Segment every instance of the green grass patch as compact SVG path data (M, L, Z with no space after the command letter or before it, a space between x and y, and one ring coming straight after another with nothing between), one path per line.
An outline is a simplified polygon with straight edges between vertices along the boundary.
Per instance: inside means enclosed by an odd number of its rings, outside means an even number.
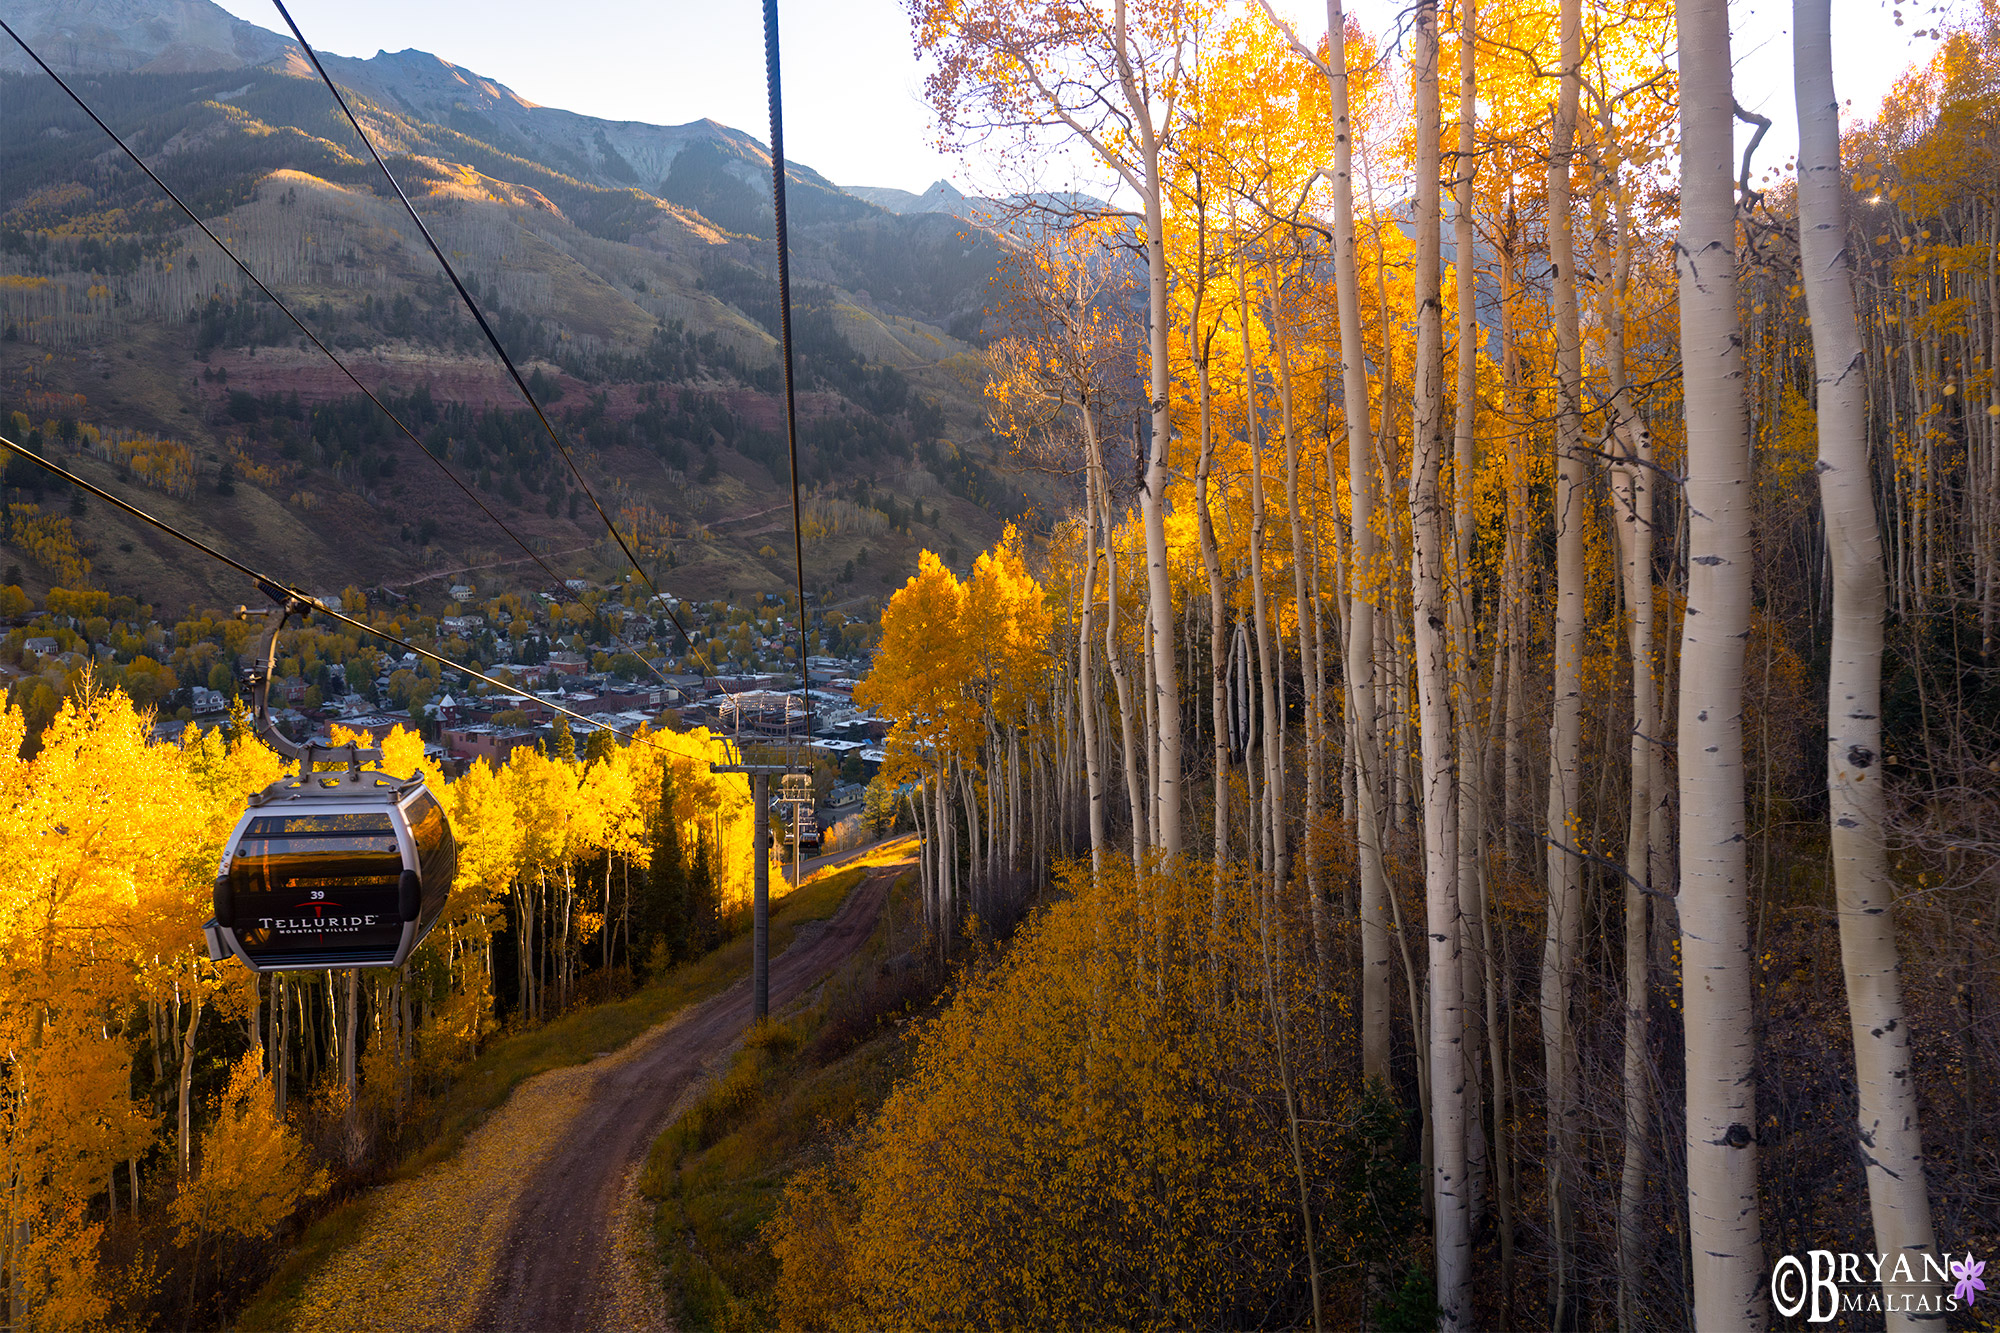
M702 958L677 967L622 1000L573 1010L547 1023L504 1033L458 1073L439 1107L436 1131L400 1161L386 1179L397 1180L414 1176L452 1156L468 1136L525 1080L548 1070L585 1063L602 1053L616 1050L685 1007L720 993L749 972L751 940L747 929ZM243 1329L287 1328L299 1298L325 1263L362 1233L375 1195L370 1189L341 1202L313 1221L270 1279L235 1321ZM802 924L832 917L867 871L859 865L823 872L773 903L769 938L773 957L782 952ZM774 891L783 882L773 875Z
M906 874L896 883L881 922L865 947L827 984L810 1007L753 1027L727 1071L654 1141L639 1186L655 1206L654 1228L670 1296L683 1329L753 1329L773 1326L778 1266L762 1233L792 1175L823 1152L829 1137L879 1108L905 1067L907 1055L899 1021L923 1002L929 990L918 969L884 968L892 916L915 910L914 876Z

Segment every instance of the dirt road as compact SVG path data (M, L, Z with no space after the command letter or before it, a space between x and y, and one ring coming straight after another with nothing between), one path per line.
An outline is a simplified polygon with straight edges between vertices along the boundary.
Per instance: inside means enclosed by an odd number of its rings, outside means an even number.
M675 1105L709 1065L734 1047L749 1022L748 978L636 1039L614 1055L539 1076L523 1084L449 1163L419 1179L389 1188L362 1236L318 1277L300 1303L298 1328L562 1330L634 1329L661 1326L657 1293L627 1250L636 1203L630 1187L637 1167ZM901 865L873 868L832 919L806 926L770 967L770 999L774 1013L825 977L867 941Z
M804 876L809 879L821 870L833 868L863 857L870 857L882 853L900 843L907 844L913 858L916 845L914 836L905 834L885 837L853 847L804 859ZM795 883L793 872L794 864L790 859L775 864L787 885Z

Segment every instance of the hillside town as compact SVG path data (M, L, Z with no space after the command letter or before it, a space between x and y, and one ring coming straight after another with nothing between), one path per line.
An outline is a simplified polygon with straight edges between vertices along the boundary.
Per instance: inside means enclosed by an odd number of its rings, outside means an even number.
M334 726L381 741L401 727L418 731L432 760L453 776L480 759L500 764L521 747L555 749L560 727L578 749L627 741L640 730L707 728L747 746L811 746L834 777L821 793L823 809L854 808L883 761L888 722L855 704L853 694L874 653L870 623L839 611L812 608L807 683L796 674L798 622L794 601L771 594L746 605L646 597L641 589L575 579L557 596L460 584L405 593L383 588L317 594L326 607L358 616L411 648L359 637L321 616L282 643L269 694L272 719L290 739L326 743ZM186 729L223 726L247 691L256 622L209 610L169 624L134 598L53 587L40 607L17 585L0 586L0 688L37 731L88 672L155 709L154 739L176 742ZM417 648L471 667L488 680L430 661Z

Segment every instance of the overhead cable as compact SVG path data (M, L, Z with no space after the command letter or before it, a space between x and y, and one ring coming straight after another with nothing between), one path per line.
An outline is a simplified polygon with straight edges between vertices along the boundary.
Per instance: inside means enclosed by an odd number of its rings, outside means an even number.
M5 436L0 436L0 446L5 446L55 476L196 549L252 580L263 593L282 606L294 601L337 622L497 688L512 696L527 697L518 687L373 626L258 571L200 539L118 497ZM622 730L537 696L539 705L632 742L645 743L663 751L705 761L712 757L662 744L652 734Z
M804 721L808 744L813 731L813 708L808 655L808 615L804 585L799 461L794 383L794 356L786 196L786 173L783 136L778 0L764 0L763 7L771 146L774 220L786 427L793 519L801 693L805 708Z
M692 649L693 640L640 562L625 537L604 508L575 459L473 297L422 220L344 96L325 69L316 51L308 42L282 0L272 1L380 170L511 377L628 561Z
M497 525L548 575L555 587L562 587L565 581L466 485L443 460L430 452L410 428L332 351L267 284L209 227L121 136L111 129L82 96L55 72L3 18L0 26L71 99L243 274L362 394L391 421L414 446Z

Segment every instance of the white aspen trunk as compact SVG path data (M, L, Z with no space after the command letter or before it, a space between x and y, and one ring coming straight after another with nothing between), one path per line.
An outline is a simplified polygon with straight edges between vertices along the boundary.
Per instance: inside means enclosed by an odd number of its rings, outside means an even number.
M1227 634L1227 601L1210 506L1209 487L1213 461L1213 398L1205 339L1201 342L1196 362L1201 449L1195 484L1198 538L1208 592L1211 649L1210 676L1214 794L1212 918L1220 922L1223 872L1228 860L1229 758L1226 657L1223 647Z
M1491 1070L1493 1135L1491 1141L1495 1211L1500 1250L1502 1290L1511 1293L1502 1306L1503 1317L1510 1311L1513 1270L1514 1221L1511 1153L1512 1137L1507 1112L1510 1075L1511 1016L1503 1020L1500 969L1495 963L1490 884L1491 856L1478 861L1478 892L1480 900L1479 941L1484 989L1485 1036ZM1496 682L1489 715L1488 750L1501 750L1499 731L1504 712ZM1503 619L1502 643L1509 638ZM1496 655L1496 667L1504 658Z
M530 1016L538 1021L542 1018L542 945L540 937L546 925L542 918L542 908L546 887L545 873L538 868L536 884L526 893L527 924L525 965L527 969L527 989Z
M178 1073L178 1155L180 1178L184 1185L191 1177L191 1098L192 1064L197 1032L204 1007L198 991L191 996L187 1026L181 1042L180 1065Z
M1308 561L1300 503L1299 450L1295 424L1291 371L1275 266L1269 266L1270 329L1278 375L1281 426L1286 458L1286 502L1290 523L1296 627L1302 675L1307 788L1302 823L1309 840L1323 801L1323 772L1319 739L1319 664L1307 626L1315 619L1308 589ZM1308 841L1305 859L1305 886L1315 959L1324 977L1330 945L1317 874L1318 859Z
M941 958L948 958L952 923L949 914L948 834L943 816L944 811L942 790L947 778L941 766L939 772L924 784L922 793L928 803L926 815L931 834L933 875L933 892Z
M1289 850L1284 823L1284 757L1275 674L1275 656L1263 571L1266 531L1266 510L1262 465L1263 436L1260 427L1255 378L1255 364L1249 326L1251 316L1245 268L1239 256L1237 279L1244 360L1246 435L1251 464L1249 557L1252 591L1252 611L1257 650L1262 714L1263 810L1268 858L1265 863L1272 893L1282 892L1289 873Z
M1478 865L1484 836L1486 788L1478 725L1476 639L1472 610L1472 552L1476 526L1472 505L1476 455L1477 358L1479 339L1473 210L1476 168L1478 0L1460 0L1458 142L1454 166L1454 258L1457 294L1457 333L1453 474L1453 552L1450 602L1458 746L1457 879L1462 959L1461 997L1465 1004L1467 1109L1465 1122L1469 1203L1474 1226L1484 1214L1489 1163L1483 1120L1482 1023L1477 1001L1486 985L1484 882Z
M986 780L986 798L983 844L975 844L975 851L982 851L980 872L973 890L974 911L984 916L989 913L994 881L998 870L998 848L1004 800L1003 763L996 733L992 729L993 725L989 704L988 737L984 775ZM977 800L977 780L972 782L973 798Z
M1144 744L1140 752L1146 759L1144 774L1145 811L1149 812L1146 827L1149 846L1157 823L1160 798L1159 770L1156 762L1159 724L1158 697L1155 688L1156 677L1153 651L1154 625L1149 617L1141 626L1141 672L1143 707Z
M1261 680L1261 670L1255 659L1250 623L1239 617L1236 630L1238 707L1241 718L1243 741L1241 749L1246 795L1245 845L1253 873L1258 876L1267 876L1270 866L1267 810L1262 797L1264 785L1259 769L1264 729L1261 708L1261 696L1252 679Z
M530 945L528 924L530 912L529 898L523 883L517 877L511 884L510 896L517 918L517 985L520 1009L523 1016L532 1020L533 1015L531 987L529 977L529 956Z
M973 913L977 914L980 905L978 868L981 860L982 834L979 806L975 785L970 773L961 766L959 776L959 790L966 817L969 876L968 892Z
M929 800L923 789L927 786L928 778L919 779L919 791L907 798L915 833L919 840L918 857L920 888L924 910L924 925L927 930L937 930L939 922L937 906L936 877L934 868L935 838L928 827Z
M1086 519L1082 542L1085 573L1079 624L1078 651L1078 713L1085 758L1090 846L1094 882L1101 877L1106 838L1104 776L1096 718L1097 687L1092 666L1095 594L1098 559L1095 469L1095 444L1091 445L1092 460L1087 462ZM1088 411L1083 416L1088 440L1094 441L1095 433Z
M1686 429L1689 575L1681 654L1677 738L1681 800L1680 910L1686 1049L1686 1154L1695 1324L1702 1329L1763 1330L1768 1312L1758 1193L1752 991L1746 867L1742 711L1744 645L1750 628L1751 559L1749 438L1744 406L1737 298L1731 54L1726 0L1680 0L1676 8L1682 87L1681 225L1677 253Z
M1222 646L1226 630L1226 600L1208 491L1214 464L1213 389L1210 374L1210 345L1220 325L1204 328L1203 315L1208 277L1208 236L1202 178L1196 174L1194 194L1195 218L1198 239L1188 331L1188 352L1195 370L1199 427L1199 454L1194 487L1199 548L1208 592L1210 656L1210 708L1212 729L1213 847L1212 926L1219 925L1223 902L1222 879L1228 856L1228 743L1226 733L1226 686Z
M262 977L253 973L251 980L252 1001L247 1026L251 1049L259 1054L260 1067L265 1066L267 1042L264 1027L265 1004ZM110 1210L114 1216L116 1212L115 1203Z
M559 950L557 962L558 1008L565 1011L570 1005L574 968L579 950L575 944L575 908L576 902L575 879L572 866L566 859L564 866L562 908L558 940Z
M1843 216L1846 187L1840 163L1838 108L1832 75L1829 0L1794 0L1796 83L1800 127L1799 196L1801 264L1813 339L1818 403L1818 471L1828 550L1834 568L1827 749L1830 834L1842 959L1855 1055L1861 1153L1865 1165L1876 1251L1881 1254L1887 1328L1913 1330L1939 1322L1910 1312L1922 1298L1934 1310L1942 1291L1924 1279L1924 1259L1938 1257L1925 1176L1907 1009L1903 1002L1893 909L1894 887L1886 858L1880 712L1886 588L1866 437L1866 384ZM1894 1282L1899 1257L1906 1257L1914 1282Z
M941 764L934 777L925 783L922 793L929 803L927 814L932 839L933 887L941 958L948 958L952 925L949 906L949 838L943 792L948 776Z
M1405 655L1405 647L1413 643L1401 598L1391 595L1377 622L1378 700L1388 730L1382 741L1390 825L1397 832L1407 831L1419 784L1411 768L1418 749L1410 732L1410 675L1415 663ZM1374 435L1376 479L1383 496L1397 495L1402 476L1397 457L1399 439L1396 418L1395 338L1386 335L1380 349L1383 370L1378 379L1379 429ZM1400 572L1409 568L1397 513L1392 507L1382 513L1388 570ZM1378 220L1375 277L1379 324L1384 331L1397 328L1388 300L1387 263L1380 241Z
M989 915L996 864L996 847L1001 817L999 803L1002 776L989 703L987 721L988 735L981 767L963 768L961 780L967 798L973 807L968 813L968 827L978 829L972 840L972 873L968 887L971 913L983 920ZM979 810L981 777L985 780L985 800L982 817Z
M1621 461L1611 469L1612 519L1621 552L1632 676L1632 722L1627 845L1623 899L1624 945L1623 1155L1618 1206L1618 1270L1620 1327L1637 1328L1643 1317L1641 1277L1647 1149L1650 1139L1650 1086L1647 1056L1651 928L1647 892L1653 888L1660 718L1654 676L1652 554L1654 513L1652 455L1648 433L1631 408L1627 378L1625 318L1632 250L1628 195L1623 185L1610 104L1601 108L1599 150L1605 183L1615 207L1616 236L1609 283L1600 287L1608 381L1607 436Z
M272 1062L274 1085L274 1111L280 1122L286 1118L290 1061L291 1025L291 1003L287 981L282 973L273 976L274 1033ZM136 1205L136 1188L133 1198Z
M342 1077L347 1100L347 1112L350 1117L354 1114L358 1084L357 1037L359 1012L359 969L348 969L344 1021L344 1031L341 1049Z
M1330 807L1340 809L1346 818L1341 774L1344 766L1333 749L1329 700L1332 687L1329 673L1328 604L1322 581L1329 577L1322 548L1322 518L1336 510L1329 480L1326 499L1311 499L1309 538L1309 601L1315 673L1316 725L1322 777L1320 814L1324 815ZM1345 604L1336 585L1332 598L1335 636L1341 631L1339 607ZM1322 971L1332 966L1330 939L1327 954L1321 958ZM1341 557L1336 537L1333 559L1337 570ZM1321 846L1314 855L1323 860L1327 849ZM1330 892L1322 886L1321 897L1331 897ZM1323 912L1330 912L1330 906L1323 906Z
M950 774L948 765L940 765L935 794L935 828L938 835L939 902L943 933L942 945L945 956L949 955L951 938L958 921L958 894L956 856L956 828L950 805Z
M1561 81L1549 164L1548 239L1553 289L1556 386L1555 518L1557 554L1553 690L1545 825L1547 905L1540 1002L1547 1091L1547 1173L1551 1236L1550 1282L1555 1327L1565 1327L1572 1318L1576 1284L1573 1174L1581 1169L1579 1071L1570 1014L1581 935L1583 902L1579 828L1582 664L1586 626L1585 526L1589 519L1586 494L1578 304L1571 216L1571 165L1581 79L1580 0L1560 0Z
M1618 1211L1620 1328L1638 1328L1641 1317L1640 1261L1643 1251L1643 1208L1650 1105L1647 1055L1649 970L1647 890L1650 886L1654 751L1658 728L1652 661L1653 592L1651 570L1652 518L1650 455L1643 432L1631 422L1627 464L1612 471L1613 517L1623 553L1632 677L1632 721L1629 818L1623 899L1625 972L1623 1078L1624 1143Z
M1122 747L1121 751L1131 824L1131 855L1135 872L1141 867L1146 836L1146 814L1135 732L1132 691L1127 668L1117 642L1120 598L1114 523L1108 485L1101 466L1097 467L1099 491L1099 511L1106 561L1107 599L1105 645L1107 663L1113 679Z
M1010 725L1007 736L1006 759L1008 782L1007 868L1010 874L1018 871L1020 866L1020 847L1023 829L1022 757L1019 728Z
M1519 400L1519 360L1512 314L1518 297L1515 254L1516 221L1511 192L1498 252L1500 279L1500 321L1503 412L1507 421L1505 477L1508 498L1503 576L1502 613L1508 626L1508 686L1505 698L1503 797L1504 844L1510 869L1526 870L1528 762L1527 758L1525 664L1529 657L1525 615L1525 532L1528 486L1528 463Z
M1334 253L1343 397L1349 448L1351 555L1349 638L1346 658L1348 703L1356 753L1357 856L1362 945L1362 1071L1365 1078L1388 1078L1390 1042L1390 901L1382 859L1376 744L1377 693L1375 608L1374 453L1360 312L1353 210L1353 146L1343 0L1327 0L1328 76L1334 120Z
M1017 898L1017 902L1042 881L1045 863L1052 841L1058 836L1052 806L1056 794L1048 781L1042 750L1031 742L1024 756L1028 774L1030 819L1029 842L1027 853L1031 885ZM1029 736L1040 733L1038 710L1031 704L1028 722Z
M1416 317L1409 496L1412 518L1412 622L1417 679L1426 911L1433 1214L1440 1330L1457 1330L1471 1317L1471 1238L1465 1138L1465 1027L1457 871L1456 802L1452 772L1452 724L1444 578L1445 551L1440 483L1444 453L1440 206L1439 41L1436 0L1420 0L1415 13L1415 261L1413 295Z
M1104 531L1104 662L1112 674L1112 690L1118 704L1118 753L1126 781L1126 807L1132 816L1132 870L1143 865L1146 846L1146 809L1138 767L1138 744L1132 723L1132 686L1122 651L1118 650L1118 542L1112 521L1112 496L1102 466L1098 466L1098 519Z
M1171 434L1168 282L1160 163L1163 145L1149 104L1127 54L1130 49L1124 0L1115 0L1113 24L1120 80L1145 169L1142 193L1148 276L1151 441L1139 498L1147 561L1149 611L1153 628L1152 667L1158 725L1157 748L1149 765L1158 802L1149 815L1156 846L1169 861L1180 854L1181 730L1170 575L1165 534L1165 516Z
M1349 706L1352 692L1346 655L1350 641L1353 570L1348 549L1349 536L1340 511L1335 436L1331 428L1332 404L1327 402L1328 428L1322 439L1322 463L1326 480L1326 533L1331 546L1331 600L1336 612L1331 628L1335 644L1322 652L1322 662L1332 661L1335 653L1339 654L1341 683L1339 687L1341 749L1339 754L1340 818L1346 824L1357 820L1355 783L1357 742L1354 710ZM1353 913L1356 904L1343 887L1341 895L1344 913ZM1334 723L1326 720L1330 732Z

